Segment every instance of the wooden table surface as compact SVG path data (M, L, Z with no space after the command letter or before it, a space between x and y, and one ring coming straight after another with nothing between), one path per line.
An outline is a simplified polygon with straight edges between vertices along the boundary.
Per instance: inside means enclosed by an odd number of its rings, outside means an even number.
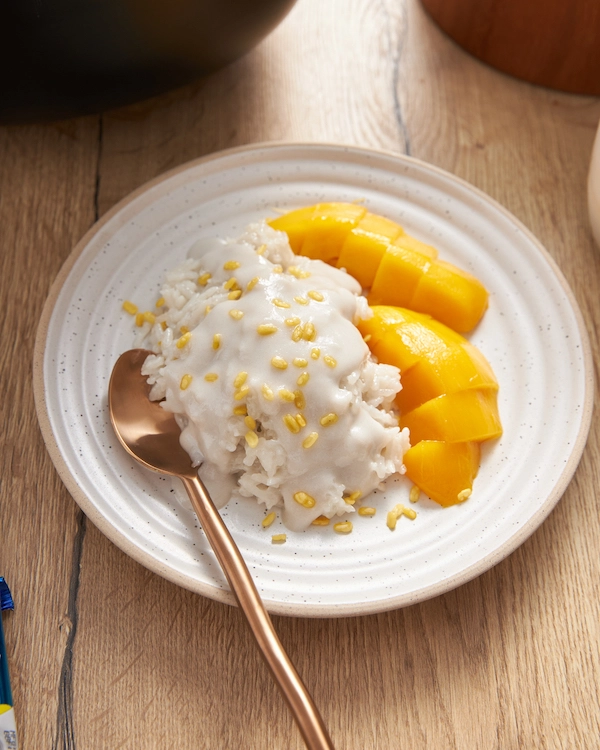
M470 58L435 27L416 0L372 3L368 0L300 0L282 24L246 58L182 90L118 111L54 124L0 127L0 295L7 303L1 324L2 446L0 484L0 570L12 587L17 607L4 621L21 743L24 749L303 748L302 740L253 643L239 611L176 587L132 561L88 522L62 485L45 449L34 410L31 365L36 328L49 287L75 243L115 203L149 179L188 160L232 146L278 140L338 142L411 154L464 178L503 204L533 231L560 265L581 307L598 363L600 320L600 249L593 244L586 212L586 178L594 134L600 115L600 100L544 90L504 76ZM474 581L425 603L379 615L331 620L273 618L280 636L321 709L337 749L599 748L600 744L600 525L598 509L600 426L594 418L587 447L573 481L549 518L515 553Z

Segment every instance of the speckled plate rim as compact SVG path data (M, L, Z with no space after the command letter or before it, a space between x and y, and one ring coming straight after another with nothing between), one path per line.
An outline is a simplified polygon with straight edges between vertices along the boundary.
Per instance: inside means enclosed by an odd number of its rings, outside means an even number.
M33 362L33 390L39 424L48 452L61 479L76 502L92 523L126 554L147 568L176 584L217 601L232 605L236 603L231 591L195 581L163 564L131 542L102 515L78 485L61 453L50 423L44 380L44 358L51 317L62 288L76 262L89 242L125 207L158 185L189 169L247 152L283 149L304 149L315 157L328 151L386 158L400 164L413 165L451 182L471 193L503 215L533 244L549 266L567 299L574 315L582 349L584 369L584 392L578 433L563 469L542 506L508 539L492 552L453 575L421 589L373 602L328 605L266 601L267 610L276 615L327 618L373 614L412 605L447 592L477 577L497 564L520 546L546 519L564 493L577 468L585 446L591 423L594 393L593 359L588 335L579 306L562 272L550 254L532 232L504 207L478 188L448 172L416 158L388 151L326 142L263 142L225 150L189 161L150 180L123 198L93 225L76 245L65 261L51 287L41 315L36 334Z

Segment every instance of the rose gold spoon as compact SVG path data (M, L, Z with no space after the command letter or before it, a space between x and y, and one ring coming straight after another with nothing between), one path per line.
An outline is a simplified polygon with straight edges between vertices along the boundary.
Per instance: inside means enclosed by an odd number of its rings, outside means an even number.
M179 477L183 482L205 533L214 551L240 607L244 613L264 658L293 714L307 747L311 750L333 750L333 746L318 710L281 644L241 554L191 462L190 458L179 442L180 430L172 414L148 398L150 388L141 372L144 359L153 352L135 348L122 354L113 368L109 386L109 408L112 423L118 438L126 450L147 468L166 474Z

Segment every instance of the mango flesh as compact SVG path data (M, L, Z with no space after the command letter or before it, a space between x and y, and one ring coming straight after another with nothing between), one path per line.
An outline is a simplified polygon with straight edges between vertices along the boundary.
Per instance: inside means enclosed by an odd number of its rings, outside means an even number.
M410 305L412 309L427 312L437 319L459 332L470 332L480 321L488 306L489 294L481 282L472 275L443 260L436 260L427 270L418 284Z
M411 443L414 445L423 440L436 440L451 443L474 441L479 442L500 437L502 430L497 404L497 390L487 389L474 389L439 396L426 402L410 412L400 416L400 427L409 427Z
M374 279L368 299L370 305L392 305L402 307L411 307L411 303L419 283L434 261L429 257L408 249L393 245L389 245L382 257ZM431 312L427 310L418 310L422 312Z
M412 446L404 457L408 477L434 500L445 507L468 499L479 466L481 441L497 437L502 433L497 404L498 383L485 357L459 333L473 329L487 309L488 293L474 276L438 258L435 248L405 234L399 225L383 217L372 214L356 204L330 203L299 209L269 222L273 228L287 232L293 252L343 267L364 287L371 289L369 297L375 317L358 325L378 361L398 366L402 374L403 389L395 401L402 414L400 425L410 429Z
M498 384L491 367L481 352L463 337L451 329L426 315L401 308L386 306L373 306L373 317L366 321L360 321L358 326L363 336L367 337L369 347L379 361L397 366L401 372L402 389L395 400L401 413L409 412L425 402L444 394L473 389L498 389Z
M406 307L416 311L427 313L458 332L466 332L472 330L480 320L488 306L488 292L475 277L451 264L436 258L430 258L410 248L391 245L383 255L373 281L368 299L371 305L394 305Z
M373 318L359 322L358 326L375 356L382 362L399 366L403 388L395 400L401 412L400 425L410 429L412 446L404 457L408 477L432 499L444 506L463 502L470 493L479 465L479 445L481 441L499 436L502 431L497 405L498 384L491 367L481 352L461 335L428 315L393 306L373 306Z
M279 231L283 231L287 234L290 245L295 254L300 254L303 242L315 208L314 206L310 206L292 211L268 222L271 227Z
M348 234L343 244L336 264L338 268L343 268L358 281L364 289L371 286L381 259L390 243L403 235L403 229L396 223L383 217L368 212Z
M438 252L436 248L430 245L428 245L406 234L401 236L400 236L392 242L392 245L405 249L414 251L432 259L438 258Z
M478 472L480 461L480 447L478 442L449 443L432 440L423 440L412 447L406 452L403 459L407 477L433 500L443 506L447 507L465 501L471 493L474 480Z
M268 222L271 227L287 233L293 251L298 254L328 262L336 261L339 256L342 246L348 234L359 222L367 212L365 208L355 203L323 203L310 207L295 210Z
M390 304L428 313L457 331L464 332L472 330L481 318L488 304L488 293L480 282L470 274L449 263L439 260L437 251L434 247L405 234L401 226L384 217L368 212L365 208L353 203L334 202L319 204L292 211L268 222L273 228L286 232L294 252L315 259L319 259L345 269L365 288L371 288L369 299L371 304Z

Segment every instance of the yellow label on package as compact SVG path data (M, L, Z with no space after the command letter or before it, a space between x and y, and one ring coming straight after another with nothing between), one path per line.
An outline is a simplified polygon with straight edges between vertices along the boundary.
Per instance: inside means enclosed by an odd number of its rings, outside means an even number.
M15 720L13 708L6 704L0 704L0 750L18 750L18 744Z

